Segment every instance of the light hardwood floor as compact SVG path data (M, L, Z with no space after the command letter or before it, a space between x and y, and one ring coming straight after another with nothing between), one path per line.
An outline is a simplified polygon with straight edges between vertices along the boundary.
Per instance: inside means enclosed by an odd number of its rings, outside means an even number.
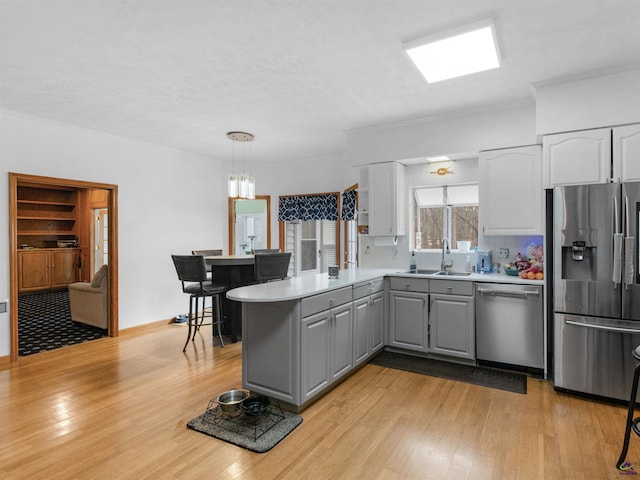
M185 428L186 422L204 411L210 399L231 388L241 386L241 343L213 348L208 328L182 353L186 327L156 324L131 333L22 358L16 364L0 365L0 479L33 479L385 479L408 478L451 479L626 479L614 466L621 446L626 411L623 407L593 402L555 392L549 382L529 378L527 396L370 365L367 365L301 414L304 422L269 453L257 454ZM632 436L628 459L640 465L640 438Z

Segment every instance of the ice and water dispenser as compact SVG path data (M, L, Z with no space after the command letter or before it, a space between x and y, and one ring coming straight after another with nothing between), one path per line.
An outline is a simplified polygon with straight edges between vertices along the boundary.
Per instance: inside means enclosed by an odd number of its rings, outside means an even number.
M597 251L596 247L586 240L582 239L578 240L574 238L579 235L569 235L567 231L564 232L564 240L561 251L562 259L562 267L561 278L572 280L588 280L596 278L596 259Z

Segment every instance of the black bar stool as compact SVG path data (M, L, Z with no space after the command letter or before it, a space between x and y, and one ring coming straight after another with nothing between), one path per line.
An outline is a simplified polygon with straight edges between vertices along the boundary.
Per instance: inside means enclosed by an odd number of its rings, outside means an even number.
M190 339L192 341L202 325L212 325L215 336L216 329L222 347L225 347L221 332L223 315L221 298L229 288L224 284L218 284L208 280L204 257L200 255L171 255L184 293L190 294L187 339L183 348L183 353L186 349ZM212 320L210 324L204 323L206 297L212 297ZM202 319L198 320L198 301L202 297ZM192 307L195 301L195 315Z
M635 368L629 403L625 434L623 446L621 454L617 462L616 467L622 471L628 449L631 429L638 435L640 436L640 417L633 419L634 410L635 410L636 399L640 375L640 362ZM640 361L640 346L637 346L632 353L636 360Z

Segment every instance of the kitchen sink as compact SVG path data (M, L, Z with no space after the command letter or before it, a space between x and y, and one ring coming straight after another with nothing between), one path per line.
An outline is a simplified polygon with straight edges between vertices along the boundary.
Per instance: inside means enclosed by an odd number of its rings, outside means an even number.
M435 273L434 274L434 275L439 276L455 276L464 277L472 275L473 274L469 272L459 271L439 271Z
M455 276L464 277L472 275L471 273L462 271L457 271L449 270L451 271L431 270L424 270L418 269L420 270L409 270L403 273L423 275L444 276Z

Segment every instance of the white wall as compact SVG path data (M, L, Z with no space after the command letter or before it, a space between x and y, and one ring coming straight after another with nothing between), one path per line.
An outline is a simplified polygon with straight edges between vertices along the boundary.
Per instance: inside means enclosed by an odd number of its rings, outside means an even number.
M640 122L640 68L629 71L572 81L536 86L536 130L539 135Z
M466 152L473 154L481 150L510 147L536 143L535 118L535 105L531 100L513 106L457 113L407 122L360 129L347 132L347 144L345 152L345 160L348 164L353 165L400 160L409 158Z
M0 236L8 240L8 172L38 175L114 184L119 187L119 317L121 329L169 318L188 309L188 300L181 291L170 257L171 253L187 253L196 248L220 248L228 252L226 177L231 168L230 161L203 157L81 128L0 110L0 171L6 179L0 185ZM272 246L278 246L277 208L279 195L341 191L355 182L346 178L342 153L331 156L301 160L289 163L248 164L247 169L256 177L257 194L271 195L271 232ZM0 299L9 298L9 247L7 241L0 244ZM0 357L9 355L9 312L0 314Z
M271 248L277 248L279 240L278 235L278 197L282 195L288 195L308 193L342 192L348 187L357 182L357 173L350 167L345 168L343 154L298 160L293 162L263 163L252 162L247 168L256 178L256 195L271 195Z
M115 184L119 187L118 207L119 217L119 314L120 328L126 328L173 317L188 310L188 299L181 291L170 257L171 253L189 253L194 248L226 248L227 232L226 167L222 161L172 150L93 131L20 115L0 110L0 172L4 180L0 182L0 237L5 239L0 245L0 299L9 298L8 172L12 172ZM0 318L0 356L9 355L9 313L1 313Z

